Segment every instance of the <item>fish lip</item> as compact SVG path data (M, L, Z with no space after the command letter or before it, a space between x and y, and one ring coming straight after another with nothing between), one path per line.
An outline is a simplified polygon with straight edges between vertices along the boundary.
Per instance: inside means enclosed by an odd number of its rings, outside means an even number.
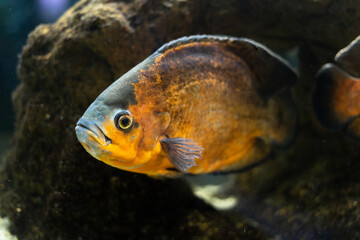
M82 128L88 131L89 131L90 135L93 136L96 141L100 144L104 146L111 144L111 139L107 137L101 129L101 128L96 125L95 123L88 119L81 117L83 118L80 118L76 125L75 130L81 129Z

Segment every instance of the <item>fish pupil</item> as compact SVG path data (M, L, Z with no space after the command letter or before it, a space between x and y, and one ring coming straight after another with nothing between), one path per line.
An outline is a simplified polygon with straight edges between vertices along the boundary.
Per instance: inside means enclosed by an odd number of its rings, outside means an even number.
M128 118L124 118L121 120L121 124L125 127L129 125L130 121Z

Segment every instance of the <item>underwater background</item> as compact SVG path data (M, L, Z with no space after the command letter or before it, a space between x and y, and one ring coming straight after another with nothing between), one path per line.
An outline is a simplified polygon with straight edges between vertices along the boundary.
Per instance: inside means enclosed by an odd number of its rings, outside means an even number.
M9 147L11 135L14 129L14 112L11 101L11 93L19 83L19 81L16 75L16 70L18 62L18 57L22 50L23 45L25 44L28 35L39 23L47 23L55 21L61 14L75 2L74 0L34 0L30 1L20 0L5 0L0 2L0 42L1 46L0 65L0 74L1 78L0 85L0 107L2 115L0 119L0 155L2 156Z
M318 71L324 64L329 63L348 69L334 60L335 55L360 34L360 3L356 1L318 0L285 1L257 0L210 0L91 0L69 1L64 0L12 1L0 2L1 20L1 88L0 149L3 161L0 176L0 225L10 231L1 235L13 240L11 234L19 239L282 239L360 239L360 161L358 121L353 121L351 127L345 124L331 129L318 119L313 107ZM170 179L157 179L112 168L91 157L77 141L74 129L77 121L89 105L106 87L165 43L177 38L196 34L217 34L252 38L285 57L299 73L298 81L291 89L298 114L297 136L291 146L273 152L263 164L241 173ZM352 76L359 77L356 58L350 61L355 67L355 71L345 71ZM331 110L338 104L323 105Z
M0 126L0 166L3 167L3 160L6 153L9 149L11 145L11 141L15 125L15 116L11 100L11 94L19 83L16 73L19 56L26 41L28 35L39 23L47 23L55 21L61 14L75 2L75 0L14 0L4 0L0 2L0 47L1 51L0 56L0 107L1 111ZM0 239L13 239L6 230L10 223L6 219L0 219Z

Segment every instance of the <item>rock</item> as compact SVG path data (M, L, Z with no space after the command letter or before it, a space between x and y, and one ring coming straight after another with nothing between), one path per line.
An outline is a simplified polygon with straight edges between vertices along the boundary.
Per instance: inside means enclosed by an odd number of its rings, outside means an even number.
M16 112L16 129L13 148L6 158L6 167L1 171L0 196L0 212L13 221L12 230L21 239L185 239L190 236L195 239L262 239L277 235L293 238L309 236L314 239L341 236L352 238L359 237L359 177L355 169L359 169L359 147L338 134L327 131L319 126L311 109L311 94L314 87L315 73L322 64L331 60L335 53L358 35L360 31L360 12L358 4L350 0L343 1L329 0L314 1L302 0L297 2L260 0L245 1L195 0L137 0L133 1L95 0L80 0L54 24L40 25L31 33L20 57L18 72L21 84L12 96ZM216 211L195 197L182 179L151 179L145 176L125 172L109 167L90 157L76 140L74 129L76 122L87 107L108 85L163 44L178 37L197 33L222 34L250 37L267 45L274 50L285 51L300 45L300 81L294 89L294 93L300 113L301 132L294 146L287 151L280 152L275 159L239 176L239 186L232 190L241 192L243 200L232 217ZM249 226L242 216L259 223ZM305 235L320 229L324 235ZM270 228L263 228L270 222Z

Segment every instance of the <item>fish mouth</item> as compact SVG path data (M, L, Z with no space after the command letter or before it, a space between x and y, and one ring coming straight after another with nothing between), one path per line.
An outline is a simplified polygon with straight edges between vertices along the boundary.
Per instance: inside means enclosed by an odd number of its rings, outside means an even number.
M94 138L97 142L103 146L107 146L107 145L111 144L111 139L107 137L99 127L94 123L90 120L85 118L80 118L76 125L75 130L76 132L83 131L87 131L88 134Z

